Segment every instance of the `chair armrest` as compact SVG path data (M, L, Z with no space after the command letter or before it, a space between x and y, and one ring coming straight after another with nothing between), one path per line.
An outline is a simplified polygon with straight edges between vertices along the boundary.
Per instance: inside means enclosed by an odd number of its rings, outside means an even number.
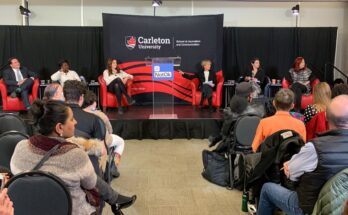
M222 78L218 83L216 89L216 96L217 102L216 100L217 107L220 107L222 102L222 91L224 80L224 78Z
M126 84L127 92L128 95L131 96L132 96L132 88L133 80L128 80Z
M37 99L38 97L39 83L39 79L35 78L37 79L34 79L34 82L32 88L32 94L33 100Z
M0 81L0 89L2 100L3 106L7 106L7 96L8 92L7 91L7 87L2 78Z
M107 104L107 100L106 102L107 96L107 86L103 78L103 75L101 75L98 77L98 81L100 85L100 94L101 106L105 107Z
M195 106L196 104L196 93L197 89L194 81L191 80L190 82L192 95L192 105Z
M282 84L282 88L287 88L285 89L289 88L290 83L284 78L283 77Z

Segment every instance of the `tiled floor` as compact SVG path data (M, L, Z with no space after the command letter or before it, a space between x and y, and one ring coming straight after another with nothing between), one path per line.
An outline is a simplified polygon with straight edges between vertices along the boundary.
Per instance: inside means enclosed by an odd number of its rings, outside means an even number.
M120 167L121 176L112 182L112 186L121 193L126 194L137 194L138 198L135 204L130 208L123 211L127 215L213 215L225 215L243 214L240 209L241 207L241 192L236 190L230 191L225 188L212 184L201 177L202 163L201 153L204 148L207 148L207 140L186 140L180 139L178 140L127 140L125 150ZM102 214L111 215L112 213L108 206Z

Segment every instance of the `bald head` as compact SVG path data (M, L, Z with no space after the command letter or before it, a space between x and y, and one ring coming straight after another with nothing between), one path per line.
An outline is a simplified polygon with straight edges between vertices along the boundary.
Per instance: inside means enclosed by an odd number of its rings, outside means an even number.
M330 129L338 129L343 128L348 129L348 95L342 95L335 97L331 102L327 110L327 119L329 123L330 127Z

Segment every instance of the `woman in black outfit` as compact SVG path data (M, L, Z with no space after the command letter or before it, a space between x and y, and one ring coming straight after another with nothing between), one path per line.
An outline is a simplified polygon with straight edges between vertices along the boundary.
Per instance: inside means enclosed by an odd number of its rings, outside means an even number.
M258 96L261 92L263 87L264 87L265 75L265 73L263 69L261 68L260 64L260 60L259 58L255 58L250 61L250 68L244 75L241 79L241 81L251 82L253 89L253 93L252 97L254 98Z
M193 75L185 74L184 72L180 71L179 72L183 77L191 80L195 78L199 78L199 88L201 91L201 98L199 107L202 109L204 100L206 99L208 100L209 108L210 112L214 112L214 110L212 106L212 94L214 89L216 85L216 76L215 72L211 70L211 67L212 63L210 60L206 59L201 62L202 70L197 73Z

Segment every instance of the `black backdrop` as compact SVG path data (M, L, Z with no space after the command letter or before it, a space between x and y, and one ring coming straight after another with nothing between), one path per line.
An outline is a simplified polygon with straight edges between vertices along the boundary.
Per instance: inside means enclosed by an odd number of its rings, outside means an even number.
M319 77L323 80L324 64L328 62L333 64L335 56L337 27L293 28L266 28L244 27L225 27L223 30L223 67L225 79L234 79L247 69L249 62L252 57L259 57L263 67L271 78L275 78L282 77L292 64L295 57L300 55L304 57L309 65ZM0 64L4 65L9 57L14 56L18 57L22 64L39 73L40 78L44 79L48 79L51 74L58 70L57 63L60 59L65 58L69 60L71 64L71 68L90 79L96 79L99 73L104 70L103 41L102 27L87 27L19 26L0 26ZM332 80L332 73L327 76Z

